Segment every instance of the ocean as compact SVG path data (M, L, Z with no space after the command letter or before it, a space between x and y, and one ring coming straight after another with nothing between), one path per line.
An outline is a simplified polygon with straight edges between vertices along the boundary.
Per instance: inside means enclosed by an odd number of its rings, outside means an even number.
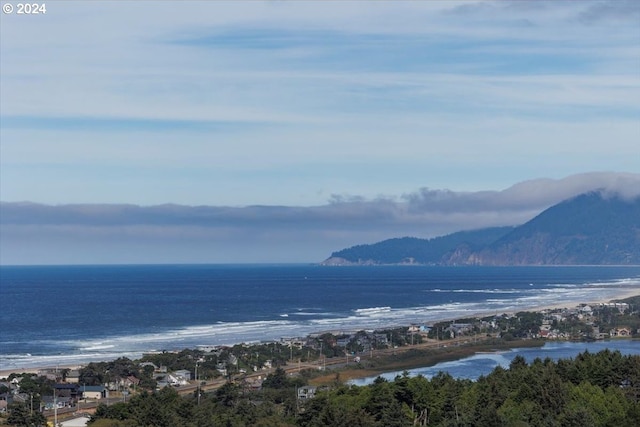
M0 370L19 369L40 366L63 366L124 357L136 358L145 352L278 339L323 331L345 331L424 323L479 314L494 314L573 302L587 302L615 298L632 290L640 291L640 267L467 267L377 266L332 267L315 265L112 265L104 266L0 266Z

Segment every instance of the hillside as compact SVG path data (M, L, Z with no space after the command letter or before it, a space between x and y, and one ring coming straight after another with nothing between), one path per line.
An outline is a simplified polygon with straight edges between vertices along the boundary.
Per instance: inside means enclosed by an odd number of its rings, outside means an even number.
M469 231L464 231L430 239L422 239L411 237L395 238L368 245L359 245L333 253L323 264L411 264L437 264L441 262L443 255L463 245L479 250L513 230L513 227L500 227Z
M496 241L478 253L475 262L484 265L567 265L586 264L591 265L640 264L640 198L630 201L615 197L603 197L600 193L592 192L574 198L551 207L534 218Z
M369 245L359 245L333 253L323 264L328 265L351 264L421 264L444 265L640 265L640 198L629 200L616 196L605 195L601 192L590 192L562 202L547 209L531 220L519 227L502 227L460 232L431 239L422 239L407 237L387 240Z

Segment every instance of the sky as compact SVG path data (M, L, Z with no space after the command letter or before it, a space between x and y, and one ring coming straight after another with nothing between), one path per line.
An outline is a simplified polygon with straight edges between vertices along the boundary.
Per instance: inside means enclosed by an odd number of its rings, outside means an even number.
M431 237L462 229L522 223L552 204L593 187L635 189L640 167L640 3L634 1L517 1L231 1L90 1L47 1L46 13L37 15L1 14L0 25L0 263L243 262L315 262L344 247L404 235Z

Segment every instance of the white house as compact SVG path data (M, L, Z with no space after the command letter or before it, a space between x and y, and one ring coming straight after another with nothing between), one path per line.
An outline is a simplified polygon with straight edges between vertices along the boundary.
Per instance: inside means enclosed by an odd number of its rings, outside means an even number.
M79 391L83 399L100 399L109 397L109 393L107 389L103 386L83 386L85 385L79 387Z

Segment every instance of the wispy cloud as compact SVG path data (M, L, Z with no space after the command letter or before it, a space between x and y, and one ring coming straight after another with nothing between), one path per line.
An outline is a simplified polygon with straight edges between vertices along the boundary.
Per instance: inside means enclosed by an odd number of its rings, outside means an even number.
M145 2L55 2L42 20L20 20L16 15L0 17L2 58L0 192L4 201L30 200L45 203L93 203L246 205L250 204L321 205L329 194L353 193L372 201L378 194L394 194L423 186L471 191L499 187L540 176L560 177L590 170L636 171L640 85L638 62L637 2L616 1L602 2L524 2L520 1L432 2L157 2L151 10Z
M520 183L501 191L460 192L424 189L406 195L379 197L372 200L357 196L333 196L330 203L316 207L286 206L253 206L239 207L164 205L151 206L99 204L47 205L28 203L0 203L1 262L5 264L65 262L70 263L139 262L313 262L321 260L333 251L356 244L373 242L388 238L404 236L431 237L461 230L524 223L547 207L572 196L596 189L631 197L640 197L640 174L591 173L567 177L561 180L541 179Z

